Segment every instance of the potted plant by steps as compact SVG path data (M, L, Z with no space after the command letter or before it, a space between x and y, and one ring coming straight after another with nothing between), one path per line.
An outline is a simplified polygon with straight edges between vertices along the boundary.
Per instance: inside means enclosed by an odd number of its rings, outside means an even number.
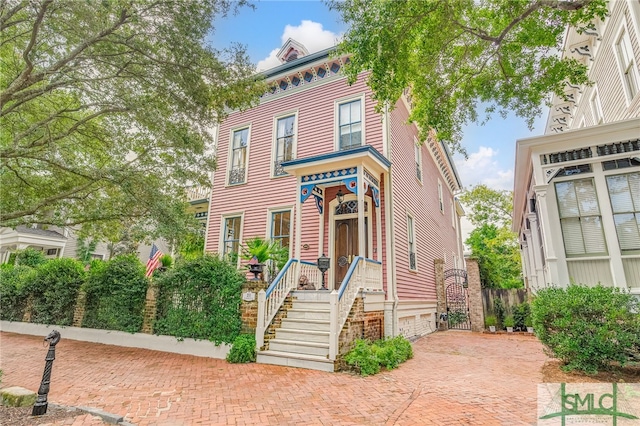
M531 317L527 317L526 319L525 317L525 324L528 333L533 333L534 331Z
M254 237L245 241L245 243L242 248L241 258L249 261L247 266L249 267L250 271L256 274L256 278L261 275L264 267L267 266L267 274L270 280L274 278L277 273L286 263L288 259L288 248L281 247L280 243L263 239L259 237Z
M490 315L485 318L485 326L491 331L489 332L495 333L496 331L497 317L494 315Z
M508 333L512 333L515 322L513 315L509 315L505 318L504 322L504 326L506 327Z

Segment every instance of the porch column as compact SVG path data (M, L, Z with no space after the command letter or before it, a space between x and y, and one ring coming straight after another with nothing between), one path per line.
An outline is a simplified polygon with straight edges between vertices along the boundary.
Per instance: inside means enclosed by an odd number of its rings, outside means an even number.
M367 258L367 254L365 251L366 244L365 239L365 230L366 230L364 218L365 218L364 205L364 191L363 184L364 180L363 171L363 167L359 165L357 173L357 191L358 213L358 244L359 246L358 255L364 258Z
M324 211L329 207L325 197L326 192L326 188L324 188L323 191L322 206L323 204L323 212L320 213L319 224L320 229L319 230L318 253L318 258L324 253L329 253L324 248L325 223L324 217Z
M301 223L302 205L300 197L301 185L301 178L299 175L297 178L296 203L296 207L295 216L296 220L295 235L295 253L294 258L300 260L301 258Z
M378 207L375 207L375 201L371 200L373 201L371 208L374 208L376 213L376 246L375 259L380 262L382 262L382 238L381 213L382 201ZM381 194L378 195L381 197Z

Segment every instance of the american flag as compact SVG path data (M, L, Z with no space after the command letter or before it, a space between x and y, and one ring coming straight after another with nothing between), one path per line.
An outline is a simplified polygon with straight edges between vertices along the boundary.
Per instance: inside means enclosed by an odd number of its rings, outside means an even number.
M154 242L152 246L148 261L147 260L145 276L150 277L155 269L160 265L160 258L164 255L157 247Z

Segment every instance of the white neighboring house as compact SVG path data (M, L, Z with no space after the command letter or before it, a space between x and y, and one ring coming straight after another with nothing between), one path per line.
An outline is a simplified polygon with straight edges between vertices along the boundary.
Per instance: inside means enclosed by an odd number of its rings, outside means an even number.
M566 87L567 100L554 98L544 136L517 140L514 191L514 213L513 230L519 234L526 285L534 290L551 284L565 286L572 282L590 285L601 284L620 287L640 296L640 0L621 0L609 2L610 15L605 22L595 22L590 30L579 34L573 29L568 29L563 55L574 57L587 65L592 86Z

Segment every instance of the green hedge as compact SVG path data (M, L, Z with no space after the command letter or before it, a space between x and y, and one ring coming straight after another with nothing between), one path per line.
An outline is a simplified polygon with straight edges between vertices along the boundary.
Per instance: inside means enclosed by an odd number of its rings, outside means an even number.
M397 368L400 364L413 357L413 353L411 343L401 335L394 338L379 340L372 343L366 340L360 339L356 340L354 348L345 355L344 361L363 376L373 375L378 373L383 365L388 370Z
M153 333L175 336L181 338L193 338L213 341L217 344L224 343L232 343L239 334L241 329L240 306L242 285L245 280L244 275L227 262L211 255L206 255L200 258L178 262L174 268L153 276L158 289L157 306L157 316Z
M606 370L617 364L623 365L640 355L640 305L635 297L616 288L600 286L590 287L576 285L570 285L565 289L554 287L546 288L538 291L531 305L533 325L540 340L556 357L565 363L564 370L579 370L589 373L595 373L601 370Z
M82 326L85 327L132 332L139 332L142 326L144 307L148 281L144 274L145 268L135 255L124 255L115 258L108 262L93 262L85 288L87 296L85 314Z
M47 260L35 268L35 276L24 286L23 290L32 297L33 302L31 322L64 326L72 325L74 310L78 292L85 279L85 274L83 264L77 260L65 258Z
M15 267L10 266L0 269L0 301L2 305L0 312L0 319L11 321L22 321L27 302L27 293L23 290L27 284L34 279L36 272L33 268L20 265Z

